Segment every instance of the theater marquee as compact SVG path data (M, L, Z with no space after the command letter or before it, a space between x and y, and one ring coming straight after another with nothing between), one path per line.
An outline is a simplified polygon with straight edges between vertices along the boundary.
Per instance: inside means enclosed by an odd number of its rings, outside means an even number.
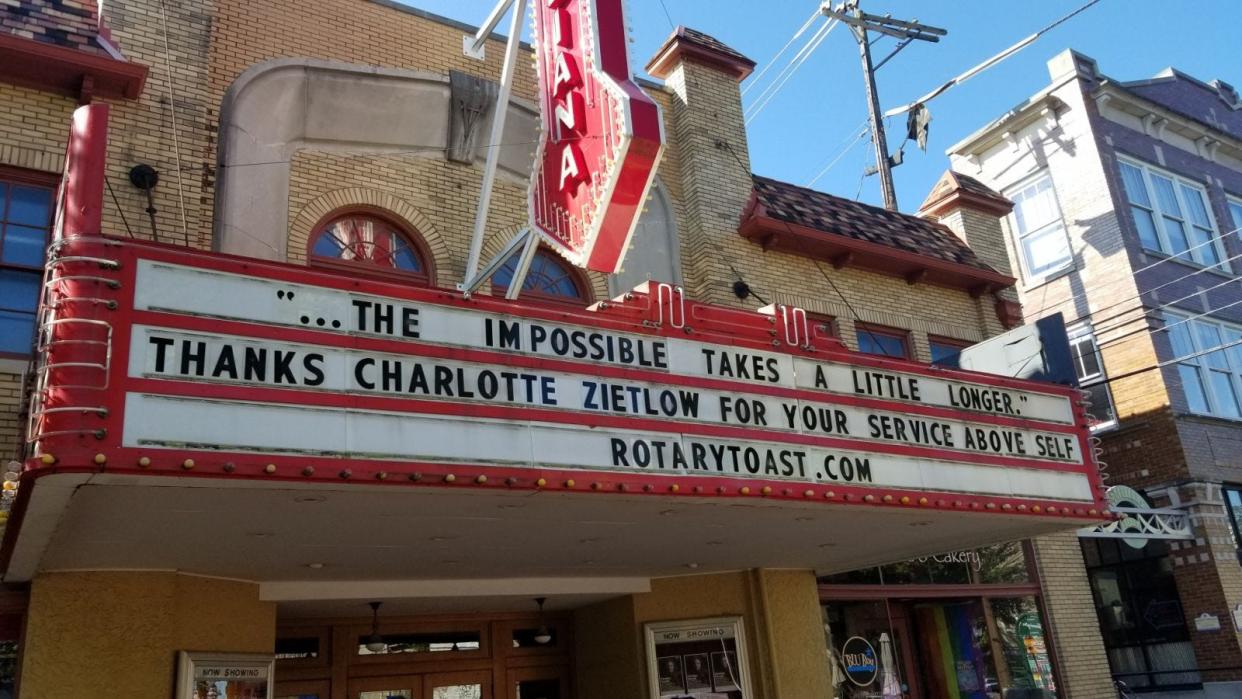
M60 433L54 411L37 423L41 450L58 459L85 450L107 452L108 467L195 470L267 477L350 479L709 496L756 496L1093 518L1103 510L1083 416L1073 391L1052 386L945 370L846 352L834 343L808 339L804 314L784 307L769 315L695 304L669 286L638 291L591 311L551 308L345 279L297 268L125 243L106 251L118 259L116 313L91 312L109 318L108 391L91 393L81 367L51 372L52 392L63 401L106 400L94 439ZM98 339L98 325L67 323L59 339Z

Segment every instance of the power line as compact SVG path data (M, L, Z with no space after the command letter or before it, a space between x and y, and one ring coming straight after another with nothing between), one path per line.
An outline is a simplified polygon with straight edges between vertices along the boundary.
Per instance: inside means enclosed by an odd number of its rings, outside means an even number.
M671 28L676 29L675 24L672 19L666 4L664 0L659 0L660 4Z
M742 90L741 94L744 98L748 92L760 82L765 74L774 66L776 62L784 53L814 22L820 15L817 9L810 15L806 21L794 34L779 51L775 54L758 74L754 76Z
M1136 294L1087 313L1078 315L1071 321L1065 321L1067 326L1081 321L1102 312L1139 299L1147 295L1171 285L1175 284L1236 259L1242 256L1242 252L1208 267L1204 267ZM1136 309L1130 309L1097 321L1103 323L1107 322L1131 312ZM1233 278L1227 281L1234 281Z
M868 131L865 120L854 130L858 131L857 136L849 137L838 146L841 149L836 156L831 159L829 163L816 174L805 186L810 188L826 174L845 156L854 149L863 138L867 136Z
M127 233L130 238L136 238L125 216L124 211L112 187L109 179L105 176L104 180L115 206L117 209L123 224ZM158 242L158 236L155 241Z
M1171 365L1176 364L1237 346L1242 345L1242 338L1229 342L1223 343L1207 349L1194 352L1167 360L1157 362L1149 366L1122 373L1122 374L1079 387L1085 389L1100 385L1110 384L1115 381L1127 378Z
M1120 343L1131 336L1147 332L1154 334L1160 332L1166 332L1179 325L1190 322L1235 306L1242 304L1242 299L1220 306L1182 319L1176 322L1157 328L1144 327L1131 331L1097 344L1097 350ZM1160 318L1149 318L1146 320L1164 320Z
M804 64L838 23L831 20L817 31L799 53L795 55L785 70L780 73L772 84L762 92L750 109L750 115L744 115L747 126L755 119L780 91L783 87Z
M796 71L805 56L817 46L819 40L823 38L830 29L829 24L825 23L816 30L811 36L785 64L768 85L762 89L749 107L744 108L744 113L755 109L758 104L767 98L784 83L790 71Z
M159 4L164 48L164 58L167 80L167 85L174 150L174 154L177 164L177 185L184 242L187 247L190 246L185 200L182 170L183 171L177 123L177 114L173 75L171 67L168 31L165 4L164 0L160 0Z
M1174 300L1166 302L1156 307L1144 310L1141 317L1122 322L1117 322L1107 327L1101 328L1094 328L1096 334L1113 331L1137 321L1151 313L1154 313L1192 298L1215 290L1240 280L1232 277L1204 289L1198 290ZM1098 322L1102 324L1108 323L1136 310L1142 310L1144 306L1139 306L1108 317ZM1191 275L1187 275L1176 281L1179 281Z
M888 116L896 116L907 112L937 97L955 86L963 83L1006 59L1031 44L1041 36L1086 10L1101 0L1091 0L1085 4L1004 50L953 78L916 100L906 105L889 110L883 115Z
M1033 316L1038 316L1045 310L1054 305L1061 305L1082 299L1091 291L1096 291L1121 282L1130 280L1138 275L1161 265L1180 258L1206 245L1213 245L1218 241L1223 242L1225 237L1236 233L1241 229L1235 228L1231 230L1217 234L1205 241L1173 255L1165 257L1138 269L1133 271L1130 276L1119 277L1110 281L1094 286L1090 291L1086 290L1080 292L1067 299L1060 300L1053 304L1043 303L1040 308L1027 314Z

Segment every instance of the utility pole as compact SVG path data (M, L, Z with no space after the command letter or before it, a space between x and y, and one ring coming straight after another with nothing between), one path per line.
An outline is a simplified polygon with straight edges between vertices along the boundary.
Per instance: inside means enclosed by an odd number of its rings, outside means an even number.
M858 5L859 0L846 0L835 9L831 4L831 0L825 0L820 8L822 14L848 24L859 45L867 96L871 135L876 155L876 171L879 175L885 208L894 211L898 209L891 168L900 163L900 159L895 160L889 156L881 111L874 77L875 71L913 40L938 42L940 37L947 34L947 30L922 24L915 21L896 20L887 15L879 16L862 12ZM869 30L897 38L901 41L896 48L877 64L873 65L870 48Z

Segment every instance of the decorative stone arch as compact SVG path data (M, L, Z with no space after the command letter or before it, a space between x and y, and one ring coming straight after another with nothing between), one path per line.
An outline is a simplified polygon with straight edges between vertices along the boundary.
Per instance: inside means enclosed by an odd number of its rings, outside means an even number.
M315 232L313 227L331 213L353 207L375 209L403 224L418 235L432 257L431 263L433 268L443 274L452 268L450 248L431 220L413 205L385 191L359 187L351 187L331 191L314 198L295 215L289 229L286 247L288 262L306 265L310 238ZM437 278L432 281L438 286L451 286L451 281Z
M501 251L506 243L525 225L513 226L486 237L483 244L480 260L481 265L495 258ZM578 269L580 276L584 278L587 284L587 291L592 302L596 302L610 299L608 277L604 274L587 270ZM488 293L491 293L490 281L487 285Z
M298 151L311 146L317 150L359 153L418 153L420 157L445 159L449 143L452 95L449 76L425 71L385 68L306 58L286 58L264 61L247 69L232 83L221 104L213 240L214 250L245 256L284 261L302 253L286 246L290 240L289 201L290 162ZM500 175L523 184L529 173L539 121L538 107L521 100L510 100L504 133L499 151ZM489 145L480 138L473 153L476 164L486 157ZM490 115L476 126L482 134L490 130Z

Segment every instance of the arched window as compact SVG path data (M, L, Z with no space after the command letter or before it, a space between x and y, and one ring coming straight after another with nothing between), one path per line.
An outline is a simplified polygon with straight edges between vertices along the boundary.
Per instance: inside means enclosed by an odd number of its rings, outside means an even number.
M520 294L520 298L574 303L584 305L590 301L585 279L570 265L554 253L541 247L536 252L524 281ZM521 253L519 249L493 274L492 283L494 291L497 295L503 295L512 280Z
M311 238L309 259L311 265L351 271L393 276L427 285L433 283L430 259L418 238L387 218L367 212L352 212L331 216L318 226Z

